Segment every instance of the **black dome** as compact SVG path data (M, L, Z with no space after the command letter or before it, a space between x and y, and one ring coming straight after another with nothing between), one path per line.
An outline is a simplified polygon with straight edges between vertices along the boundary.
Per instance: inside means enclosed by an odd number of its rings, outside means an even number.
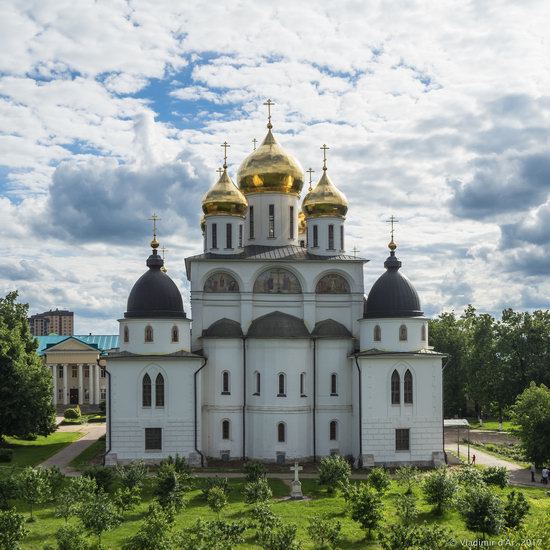
M127 318L186 318L181 295L176 285L168 275L160 270L164 262L154 249L153 254L148 258L146 264L150 268L135 283L128 297L127 310L123 317Z
M203 330L202 337L231 338L243 338L243 332L240 324L233 320L227 318L223 318L212 323L207 329Z
M275 311L267 314L253 320L248 330L247 337L250 338L309 338L310 334L305 325L303 320L291 315L279 311Z
M399 272L402 263L395 256L393 249L385 262L386 272L377 279L370 291L367 299L364 305L364 318L369 318L410 317L423 315L421 308L419 297L414 287L408 278Z

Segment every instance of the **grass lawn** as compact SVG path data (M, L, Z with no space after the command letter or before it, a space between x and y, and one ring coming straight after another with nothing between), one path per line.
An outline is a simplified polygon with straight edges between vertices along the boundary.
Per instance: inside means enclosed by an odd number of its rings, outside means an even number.
M101 456L105 453L106 445L106 440L105 436L103 436L86 449L72 461L70 462L69 466L78 469L84 469L90 465L101 464Z
M47 436L38 436L36 440L32 441L28 441L12 437L4 437L8 447L13 449L13 460L9 463L1 463L0 467L6 467L11 469L14 466L19 467L34 466L42 462L59 451L67 445L79 439L83 434L79 432L55 432Z
M479 429L495 431L499 431L499 422L492 420L483 421L481 426L477 420L478 419L470 419L470 429ZM517 426L513 422L509 421L503 421L503 431L508 432L512 432L516 430Z
M338 495L330 496L318 488L317 481L308 479L302 481L303 493L313 498L309 501L287 501L278 499L289 494L289 487L277 479L269 479L273 492L272 510L286 523L295 523L298 527L297 537L302 541L304 550L312 550L314 547L307 534L308 519L315 514L325 515L342 523L342 540L341 549L380 548L378 542L365 540L364 532L347 516L344 499ZM53 544L55 531L63 525L63 520L55 518L53 505L35 507L36 523L26 524L30 532L23 543L23 548L29 550L42 547L47 543ZM136 510L126 515L124 523L116 529L105 534L102 538L104 544L111 549L120 549L124 541L138 530L140 523L146 514L148 504L152 498L153 479L147 479L144 494L144 501ZM476 535L465 528L457 511L451 511L440 517L434 516L429 506L423 502L420 489L415 487L420 511L419 522L438 523L453 531L458 540L476 540ZM176 517L175 528L176 532L192 525L198 518L215 519L215 514L209 510L201 496L201 491L197 489L187 494L187 507ZM252 519L249 507L242 502L242 491L245 481L238 479L229 479L230 492L228 505L221 513L222 519L231 520ZM522 488L531 506L526 527L543 517L550 509L550 499L542 488ZM396 522L395 505L404 490L393 483L384 498L385 529ZM246 542L238 548L258 549L254 542L254 530L245 531ZM22 502L16 502L18 510L27 516L29 510ZM496 491L504 498L511 488ZM69 522L79 526L79 521L73 518ZM201 480L196 481L200 486Z

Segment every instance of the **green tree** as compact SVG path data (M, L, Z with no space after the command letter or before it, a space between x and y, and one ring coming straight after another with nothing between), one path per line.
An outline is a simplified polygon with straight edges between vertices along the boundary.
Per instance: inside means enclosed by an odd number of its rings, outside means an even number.
M21 540L26 536L28 532L24 526L24 518L22 514L18 514L15 508L12 509L0 511L0 550L19 550Z
M224 491L219 487L214 487L209 491L207 499L207 503L210 509L217 514L219 520L220 511L227 505L227 497Z
M315 515L309 519L309 523L307 530L316 550L333 550L340 547L341 535L341 523L338 521L334 521L332 518Z
M518 491L513 490L507 495L507 499L504 508L504 521L507 528L511 529L515 529L521 525L527 514L530 507L528 502L523 493Z
M281 524L278 528L267 532L265 537L260 544L263 550L301 550L302 547L300 542L296 540L296 536L297 526L294 524Z
M133 461L125 465L119 465L116 469L116 473L122 487L131 489L135 487L142 487L147 474L147 469L143 461Z
M388 490L391 484L391 480L388 472L384 468L376 467L371 469L367 479L367 483L375 489L382 495Z
M377 528L383 516L383 504L380 495L376 490L364 483L360 483L355 491L351 494L349 504L352 519L360 524L362 528L368 531L368 538L370 539L372 535L372 530Z
M272 496L272 492L266 477L261 477L256 480L246 483L243 491L245 504L253 504L259 502L269 501Z
M396 474L396 479L398 484L404 486L406 489L405 493L409 494L412 493L413 486L417 481L419 477L419 471L416 467L409 465L405 465L397 469Z
M266 470L264 465L260 462L256 461L249 461L245 463L244 468L246 475L246 482L253 482L259 480L257 479L265 478L266 474Z
M70 478L59 494L56 509L56 516L64 519L67 524L69 517L77 516L81 507L86 505L86 504L98 490L95 480L84 476Z
M486 484L496 485L500 487L501 489L507 486L509 482L509 472L506 467L492 466L487 466L482 471L482 475L483 479Z
M550 389L543 384L538 386L533 383L519 395L512 409L512 418L519 428L519 435L527 457L532 461L539 465L543 464L550 460Z
M442 466L426 475L424 479L423 486L424 497L427 503L435 506L435 510L438 515L442 514L444 510L452 506L456 497L458 489L458 484L456 478L450 474L446 466Z
M417 501L416 497L413 493L409 493L402 496L397 500L396 505L396 513L401 523L406 526L411 525L416 519L419 513L417 506Z
M79 510L79 516L86 530L98 537L98 545L101 545L101 538L103 533L116 527L121 523L122 518L118 511L105 492L99 491L93 495L91 499L87 502L85 506L81 506Z
M138 485L133 487L119 487L115 492L113 496L113 501L120 514L128 512L136 508L141 502L141 489Z
M153 503L149 507L147 515L144 521L142 522L138 531L124 543L123 550L172 550L174 547L174 537L172 531L173 524L171 516L157 503Z
M345 458L338 455L323 457L318 468L319 478L319 484L326 486L329 493L333 493L340 484L346 482L351 477L351 468L348 462Z
M63 486L65 482L65 476L57 466L51 466L53 467L43 469L45 475L48 481L48 485L50 490L47 500L54 502L58 499Z
M18 481L18 493L21 499L25 501L30 507L30 516L29 521L35 521L33 514L34 506L42 503L46 501L51 493L48 475L44 470L37 468L27 467L19 474Z
M56 533L57 550L86 550L89 546L88 542L80 527L69 525L63 525Z
M473 531L482 533L484 540L487 534L494 535L499 533L504 524L504 509L503 504L499 497L494 494L492 490L486 487L478 487L467 492L460 502L459 509L461 515L465 521L467 528Z
M181 511L185 504L184 499L187 487L176 470L175 465L170 463L165 463L160 466L157 475L157 484L155 489L155 493L161 506L166 509L171 509L175 512Z
M15 474L15 470L13 467L6 476L4 473L4 477L0 477L0 510L6 510L10 508L9 501L17 498L18 490L18 480Z
M53 387L50 372L42 363L36 352L38 342L31 336L28 320L28 305L17 303L17 292L9 292L5 298L0 299L0 445L5 435L22 436L30 433L47 436L55 430L55 410L52 403Z
M260 545L265 541L268 533L280 526L281 523L279 518L273 512L270 505L266 502L263 502L256 504L252 510L252 517L254 518L256 529L256 538Z
M184 530L177 540L177 547L181 550L232 550L239 544L244 542L243 534L246 529L246 525L238 522L226 522L218 520L212 521L206 521L198 519L193 527Z

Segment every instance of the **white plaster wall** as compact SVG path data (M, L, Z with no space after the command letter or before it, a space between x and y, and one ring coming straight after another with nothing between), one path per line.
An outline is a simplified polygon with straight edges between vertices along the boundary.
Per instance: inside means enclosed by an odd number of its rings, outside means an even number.
M374 348L386 351L397 351L402 352L411 351L415 351L428 348L428 319L424 317L406 317L402 318L374 319L360 319L359 323L360 327L360 349L365 350ZM399 330L401 325L407 326L407 341L399 341ZM374 341L374 329L377 324L381 329L381 341ZM425 326L426 340L421 340L422 326Z
M190 326L191 320L184 318L138 319L124 318L119 320L119 342L120 350L140 354L149 354L147 353L162 354L171 353L182 350L190 351L191 341ZM149 324L153 329L153 342L145 342L145 329ZM179 332L179 342L172 342L172 327L177 325ZM126 325L129 330L129 343L124 343L124 328Z
M108 360L107 368L111 376L111 414L109 418L112 434L111 449L107 462L141 459L155 461L177 453L186 457L195 452L194 445L194 395L193 374L202 365L202 359L196 358L170 360L160 358L156 361L116 359ZM145 431L147 427L162 428L162 451L145 451ZM142 407L141 392L142 377L147 371L153 382L152 388L153 398L152 407L146 408ZM155 407L154 394L154 382L158 372L163 374L165 386L165 407Z
M214 215L205 216L206 228L206 251L218 254L236 254L242 252L243 248L239 246L239 226L243 226L243 247L245 243L244 219L238 216ZM228 223L232 229L232 247L227 248L226 227ZM217 246L214 250L212 246L212 224L216 224L217 230Z
M363 437L363 455L372 455L375 463L384 464L415 462L430 464L432 460L432 453L442 451L442 396L441 392L442 376L441 358L408 356L403 358L395 357L358 358L362 371L363 411L362 433ZM410 451L395 451L395 431L399 428L410 428ZM394 368L400 373L401 397L399 405L391 405L390 380ZM413 405L403 404L403 386L404 374L408 368L413 375Z
M257 193L253 194L247 194L247 198L249 205L254 207L254 238L250 239L250 210L247 211L245 222L245 234L246 244L252 244L270 246L299 245L298 224L298 215L300 211L299 197L295 195L283 193ZM275 235L273 238L269 237L269 205L274 204L275 222ZM290 237L290 206L294 206L294 233L293 238Z
M344 237L344 247L341 246L340 227L344 225L345 219L334 217L311 217L307 219L307 241L308 251L315 255L331 256L344 253L345 241L345 234ZM334 246L331 250L329 247L329 240L328 229L329 225L334 225ZM313 235L315 226L317 226L318 236L318 246L314 248L314 239Z

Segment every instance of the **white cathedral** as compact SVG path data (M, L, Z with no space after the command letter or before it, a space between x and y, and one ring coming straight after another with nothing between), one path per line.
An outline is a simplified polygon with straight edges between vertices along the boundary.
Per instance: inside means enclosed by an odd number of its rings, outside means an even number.
M322 178L301 199L305 176L300 164L275 141L270 116L265 141L244 160L238 171L236 186L228 174L226 161L220 177L202 199L204 252L186 259L186 273L190 282L192 319L184 309L180 291L167 274L154 236L145 274L139 278L129 294L126 312L120 322L120 347L107 355L109 385L106 465L138 459L156 461L177 453L197 465L206 465L208 461L253 459L267 462L312 461L331 454L353 457L357 466L413 464L430 465L443 463L442 356L428 346L428 323L413 285L401 272L392 237L384 271L371 288L366 301L363 271L365 260L345 253L345 219L349 203L333 183L327 171L325 150Z

